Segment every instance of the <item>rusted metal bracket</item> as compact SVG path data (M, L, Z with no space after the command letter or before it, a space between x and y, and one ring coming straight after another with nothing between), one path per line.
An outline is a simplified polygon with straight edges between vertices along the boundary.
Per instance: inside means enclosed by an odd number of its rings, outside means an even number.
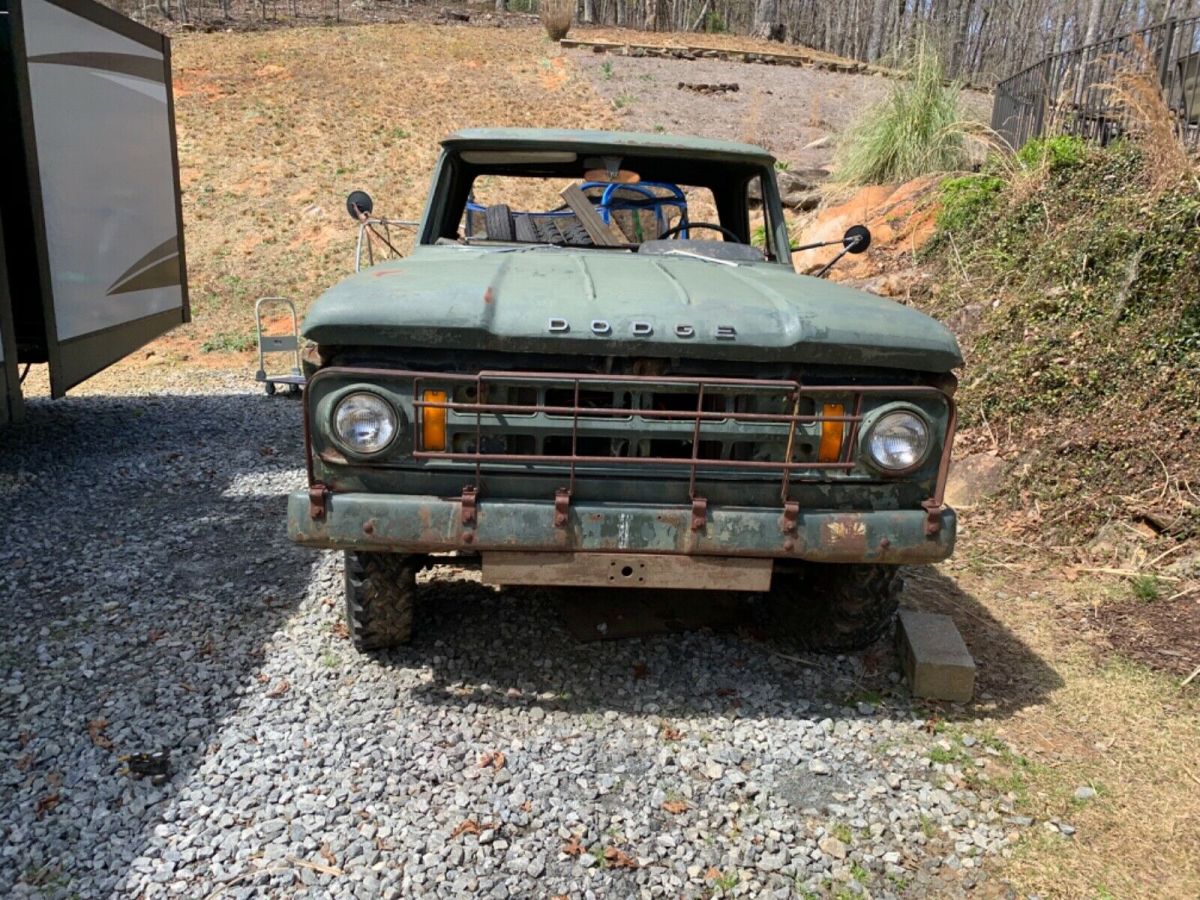
M780 530L785 534L795 534L798 528L799 506L799 502L789 500L784 503L784 510L780 518Z
M473 486L467 486L463 488L461 499L461 522L464 527L475 527L477 520L477 488Z
M706 523L707 513L707 500L700 497L694 497L692 501L691 524L691 530L697 532L703 531Z
M924 527L926 536L934 536L941 532L941 517L945 506L933 499L929 499L921 503L927 515Z
M311 519L316 520L321 520L325 518L326 514L326 507L328 496L330 492L325 484L317 482L310 485L309 492L309 514Z
M568 525L571 496L570 490L565 489L558 489L555 494L554 511L554 524L555 528L564 528Z

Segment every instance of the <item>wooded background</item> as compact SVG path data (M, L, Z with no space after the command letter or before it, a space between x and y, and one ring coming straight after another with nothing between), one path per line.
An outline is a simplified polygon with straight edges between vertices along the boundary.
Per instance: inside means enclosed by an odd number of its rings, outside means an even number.
M948 75L984 86L1034 63L1046 55L1138 29L1168 18L1200 15L1200 0L819 0L576 0L576 22L657 31L744 34L808 47L862 61L887 63L903 58L917 40L926 39L941 53ZM200 23L328 19L380 21L421 12L436 14L445 9L537 14L539 4L564 0L490 0L466 5L438 0L109 0L114 7L141 20Z

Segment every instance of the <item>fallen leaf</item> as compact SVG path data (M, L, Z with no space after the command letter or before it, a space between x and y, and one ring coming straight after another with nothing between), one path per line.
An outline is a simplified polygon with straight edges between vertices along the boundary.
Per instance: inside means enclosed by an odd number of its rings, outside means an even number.
M32 753L27 753L18 759L15 765L18 770L23 772L28 770L32 765L34 761L34 757Z
M722 877L722 873L717 867L710 867L705 873L705 880L715 880Z
M669 813L678 815L687 811L689 807L686 801L682 800L675 800L671 801L667 801L662 804L662 808Z
M579 856L584 850L577 836L572 836L564 845L562 848L563 853L570 856Z
M36 801L35 812L38 819L43 818L47 813L52 811L61 801L60 795L57 792L45 795Z
M451 838L455 838L465 834L479 835L481 829L478 823L472 819L466 819L461 822L455 827L451 833Z
M617 848L610 847L604 850L604 857L611 867L635 869L639 867L636 860Z
M506 758L503 752L499 751L489 751L479 756L478 767L485 768L490 766L496 770L503 768L506 763Z
M528 813L532 811L533 805L530 800L526 800L522 805L521 808L523 812Z
M273 699L283 697L290 689L290 684L285 678L276 684L274 688L267 692L266 696Z
M261 672L256 676L256 680L261 684L264 684L270 682L270 678L265 672Z
M112 741L103 733L109 724L106 718L98 718L88 722L86 727L89 737L94 745L103 749L112 749L114 745Z
M329 843L323 844L318 852L329 866L335 866L337 861L335 856L332 852Z
M335 622L331 629L332 633L337 637L343 639L349 639L349 629L345 622L340 620Z
M643 680L647 678L649 673L646 664L638 662L632 665L633 676L635 680Z
M152 643L159 641L166 636L166 632L163 630L153 628L148 631L147 636L148 641Z
M664 726L662 732L662 738L667 741L678 741L682 739L683 733L678 729L672 726Z

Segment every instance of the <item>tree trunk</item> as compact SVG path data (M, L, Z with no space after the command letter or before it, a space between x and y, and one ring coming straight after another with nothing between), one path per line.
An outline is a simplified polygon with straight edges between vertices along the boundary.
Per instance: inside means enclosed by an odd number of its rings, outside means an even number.
M887 23L888 0L875 0L869 26L869 38L867 48L867 59L872 62L878 59L882 53Z
M766 40L783 41L785 36L785 28L781 20L779 0L757 0L755 7L752 36Z
M1104 0L1090 0L1086 29L1084 40L1084 44L1092 44L1097 40L1104 7Z

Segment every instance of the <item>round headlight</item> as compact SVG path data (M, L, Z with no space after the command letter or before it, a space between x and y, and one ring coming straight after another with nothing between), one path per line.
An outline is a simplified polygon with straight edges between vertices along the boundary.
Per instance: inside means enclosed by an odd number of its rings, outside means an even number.
M385 449L393 439L398 429L397 415L392 405L374 393L356 392L346 396L336 405L333 416L333 424L336 437L346 448L360 454L373 454Z
M922 417L910 411L901 410L885 414L872 426L868 440L868 452L874 464L884 470L901 471L913 468L923 460L929 447L929 436L928 427Z

